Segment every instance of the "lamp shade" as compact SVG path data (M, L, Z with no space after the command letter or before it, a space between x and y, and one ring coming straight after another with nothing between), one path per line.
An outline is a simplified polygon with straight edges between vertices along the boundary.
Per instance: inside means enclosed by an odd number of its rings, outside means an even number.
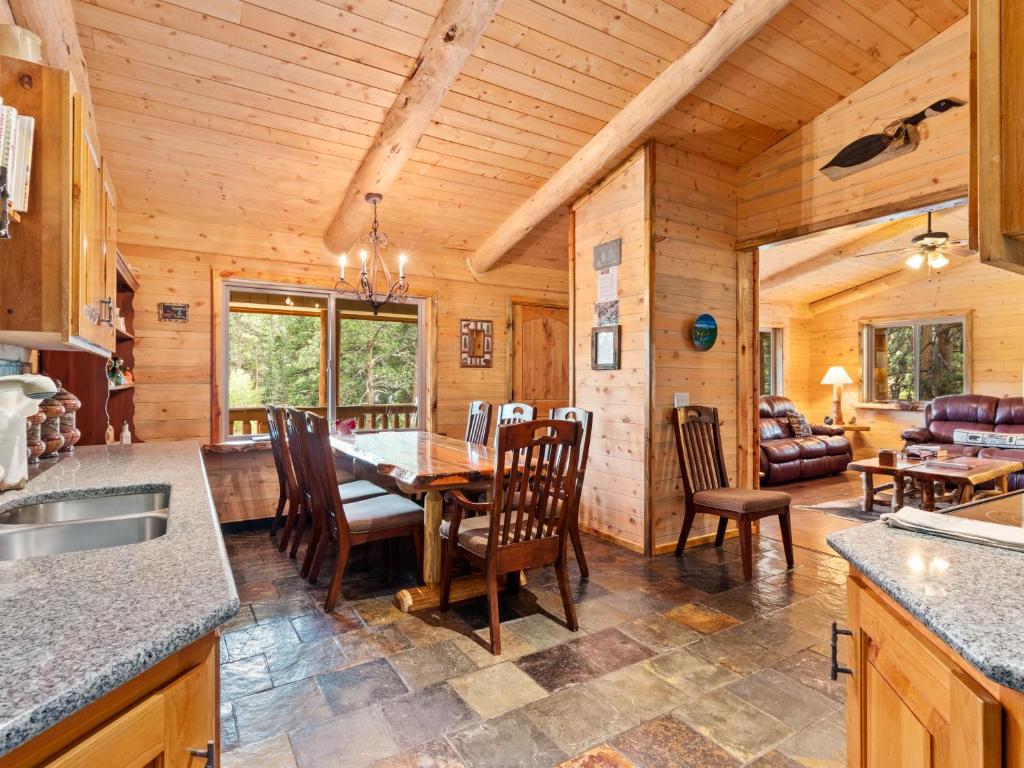
M842 366L831 366L821 381L821 384L830 385L844 385L853 383L851 378Z

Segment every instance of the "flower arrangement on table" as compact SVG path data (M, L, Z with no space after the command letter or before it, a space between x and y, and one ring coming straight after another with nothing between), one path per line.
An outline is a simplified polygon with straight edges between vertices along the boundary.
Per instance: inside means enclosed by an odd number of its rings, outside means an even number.
M335 422L335 432L340 435L351 435L357 426L357 422L355 418L349 418L347 419L337 419Z

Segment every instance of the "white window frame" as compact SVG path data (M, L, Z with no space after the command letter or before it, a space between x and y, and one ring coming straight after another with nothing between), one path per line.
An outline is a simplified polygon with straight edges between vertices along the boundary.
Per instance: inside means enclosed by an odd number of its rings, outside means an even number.
M966 314L947 316L916 317L912 318L865 322L861 326L861 336L862 397L864 402L883 403L897 402L892 400L878 398L874 389L875 385L874 334L875 330L888 328L909 327L913 328L914 386L915 399L908 402L925 402L920 399L920 327L930 325L960 323L963 328L964 363L963 368L963 393L970 393L972 388L971 365L971 329L970 316Z
M230 393L230 355L229 328L231 312L230 299L232 291L250 291L283 295L316 297L325 300L328 316L333 319L328 325L328 358L326 362L328 382L327 413L336 413L338 392L336 379L339 362L334 357L339 316L337 306L337 299L357 299L353 294L336 292L331 289L292 285L285 283L253 281L235 279L223 281L221 303L223 314L218 331L221 339L222 359L218 361L220 378L223 383L220 389L220 424L222 440L226 442L246 441L252 438L248 435L231 435L229 399ZM416 377L417 424L422 428L426 422L425 403L426 371L425 343L426 339L425 322L426 299L410 296L405 302L417 306L417 341L418 347Z
M760 367L761 355L760 343L761 339L761 334L766 333L770 334L771 351L770 355L772 370L770 374L771 388L770 396L784 396L784 372L783 329L779 327L761 327L758 333L758 359ZM761 376L758 376L758 387L760 392Z

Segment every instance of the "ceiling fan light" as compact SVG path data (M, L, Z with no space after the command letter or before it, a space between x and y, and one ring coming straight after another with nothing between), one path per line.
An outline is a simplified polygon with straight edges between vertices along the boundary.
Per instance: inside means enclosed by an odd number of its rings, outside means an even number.
M925 257L921 252L916 252L906 259L905 263L909 268L917 270L921 268L925 261Z
M939 252L935 252L928 255L928 260L929 266L933 269L941 269L949 264L949 260L946 256Z

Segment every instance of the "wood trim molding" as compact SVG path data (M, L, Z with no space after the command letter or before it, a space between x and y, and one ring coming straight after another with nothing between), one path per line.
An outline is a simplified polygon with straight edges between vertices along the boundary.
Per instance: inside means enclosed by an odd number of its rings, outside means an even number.
M504 255L545 218L602 172L609 160L628 150L649 128L672 109L737 49L755 35L787 4L789 0L736 0L718 19L705 35L666 68L549 178L547 182L494 231L466 262L475 275L491 269Z

